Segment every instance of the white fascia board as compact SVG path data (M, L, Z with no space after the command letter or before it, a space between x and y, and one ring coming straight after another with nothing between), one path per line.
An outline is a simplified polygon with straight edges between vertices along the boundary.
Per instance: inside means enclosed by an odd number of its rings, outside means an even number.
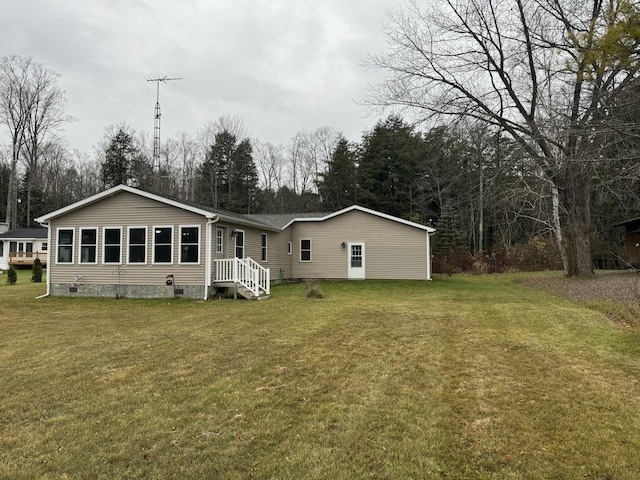
M207 218L216 218L216 214L199 208L190 206L164 197L124 185L119 185L67 206L35 219L36 223L46 223L53 219L79 209L113 195L122 192L127 192L185 210L201 215Z
M355 210L370 214L389 220L416 228L423 230L429 233L435 233L435 228L413 222L406 220L364 207L356 205L354 205L322 217L300 218L293 219L282 228L283 231L295 222L321 222L343 214Z

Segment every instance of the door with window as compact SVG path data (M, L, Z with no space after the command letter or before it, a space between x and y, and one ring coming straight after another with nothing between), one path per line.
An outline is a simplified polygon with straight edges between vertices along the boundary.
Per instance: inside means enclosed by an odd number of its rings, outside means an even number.
M365 246L364 242L359 243L348 243L348 279L365 279Z
M235 230L235 257L242 259L244 258L244 248L245 246L244 231L240 230Z

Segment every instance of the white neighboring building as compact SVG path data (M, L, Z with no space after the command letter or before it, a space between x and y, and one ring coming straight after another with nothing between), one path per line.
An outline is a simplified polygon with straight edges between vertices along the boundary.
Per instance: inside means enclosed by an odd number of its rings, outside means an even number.
M8 230L8 226L4 221L0 225L0 271L4 271L9 269L10 264L17 266L32 266L35 259L39 258L43 265L47 265L48 253L48 246L47 229L39 228L28 228Z

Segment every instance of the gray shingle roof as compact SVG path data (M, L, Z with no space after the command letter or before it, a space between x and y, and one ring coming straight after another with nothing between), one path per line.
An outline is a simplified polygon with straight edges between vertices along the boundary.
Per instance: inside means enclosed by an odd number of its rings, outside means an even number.
M47 239L47 228L22 228L18 229L11 230L0 235L0 239Z
M246 218L252 219L253 221L265 224L275 228L281 229L294 219L311 218L321 218L327 216L327 213L300 213L296 214L252 214L242 215Z

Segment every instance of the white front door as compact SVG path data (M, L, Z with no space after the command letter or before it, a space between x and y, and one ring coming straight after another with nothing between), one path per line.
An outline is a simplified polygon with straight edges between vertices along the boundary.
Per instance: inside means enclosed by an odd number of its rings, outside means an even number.
M348 243L348 279L365 279L365 243Z

